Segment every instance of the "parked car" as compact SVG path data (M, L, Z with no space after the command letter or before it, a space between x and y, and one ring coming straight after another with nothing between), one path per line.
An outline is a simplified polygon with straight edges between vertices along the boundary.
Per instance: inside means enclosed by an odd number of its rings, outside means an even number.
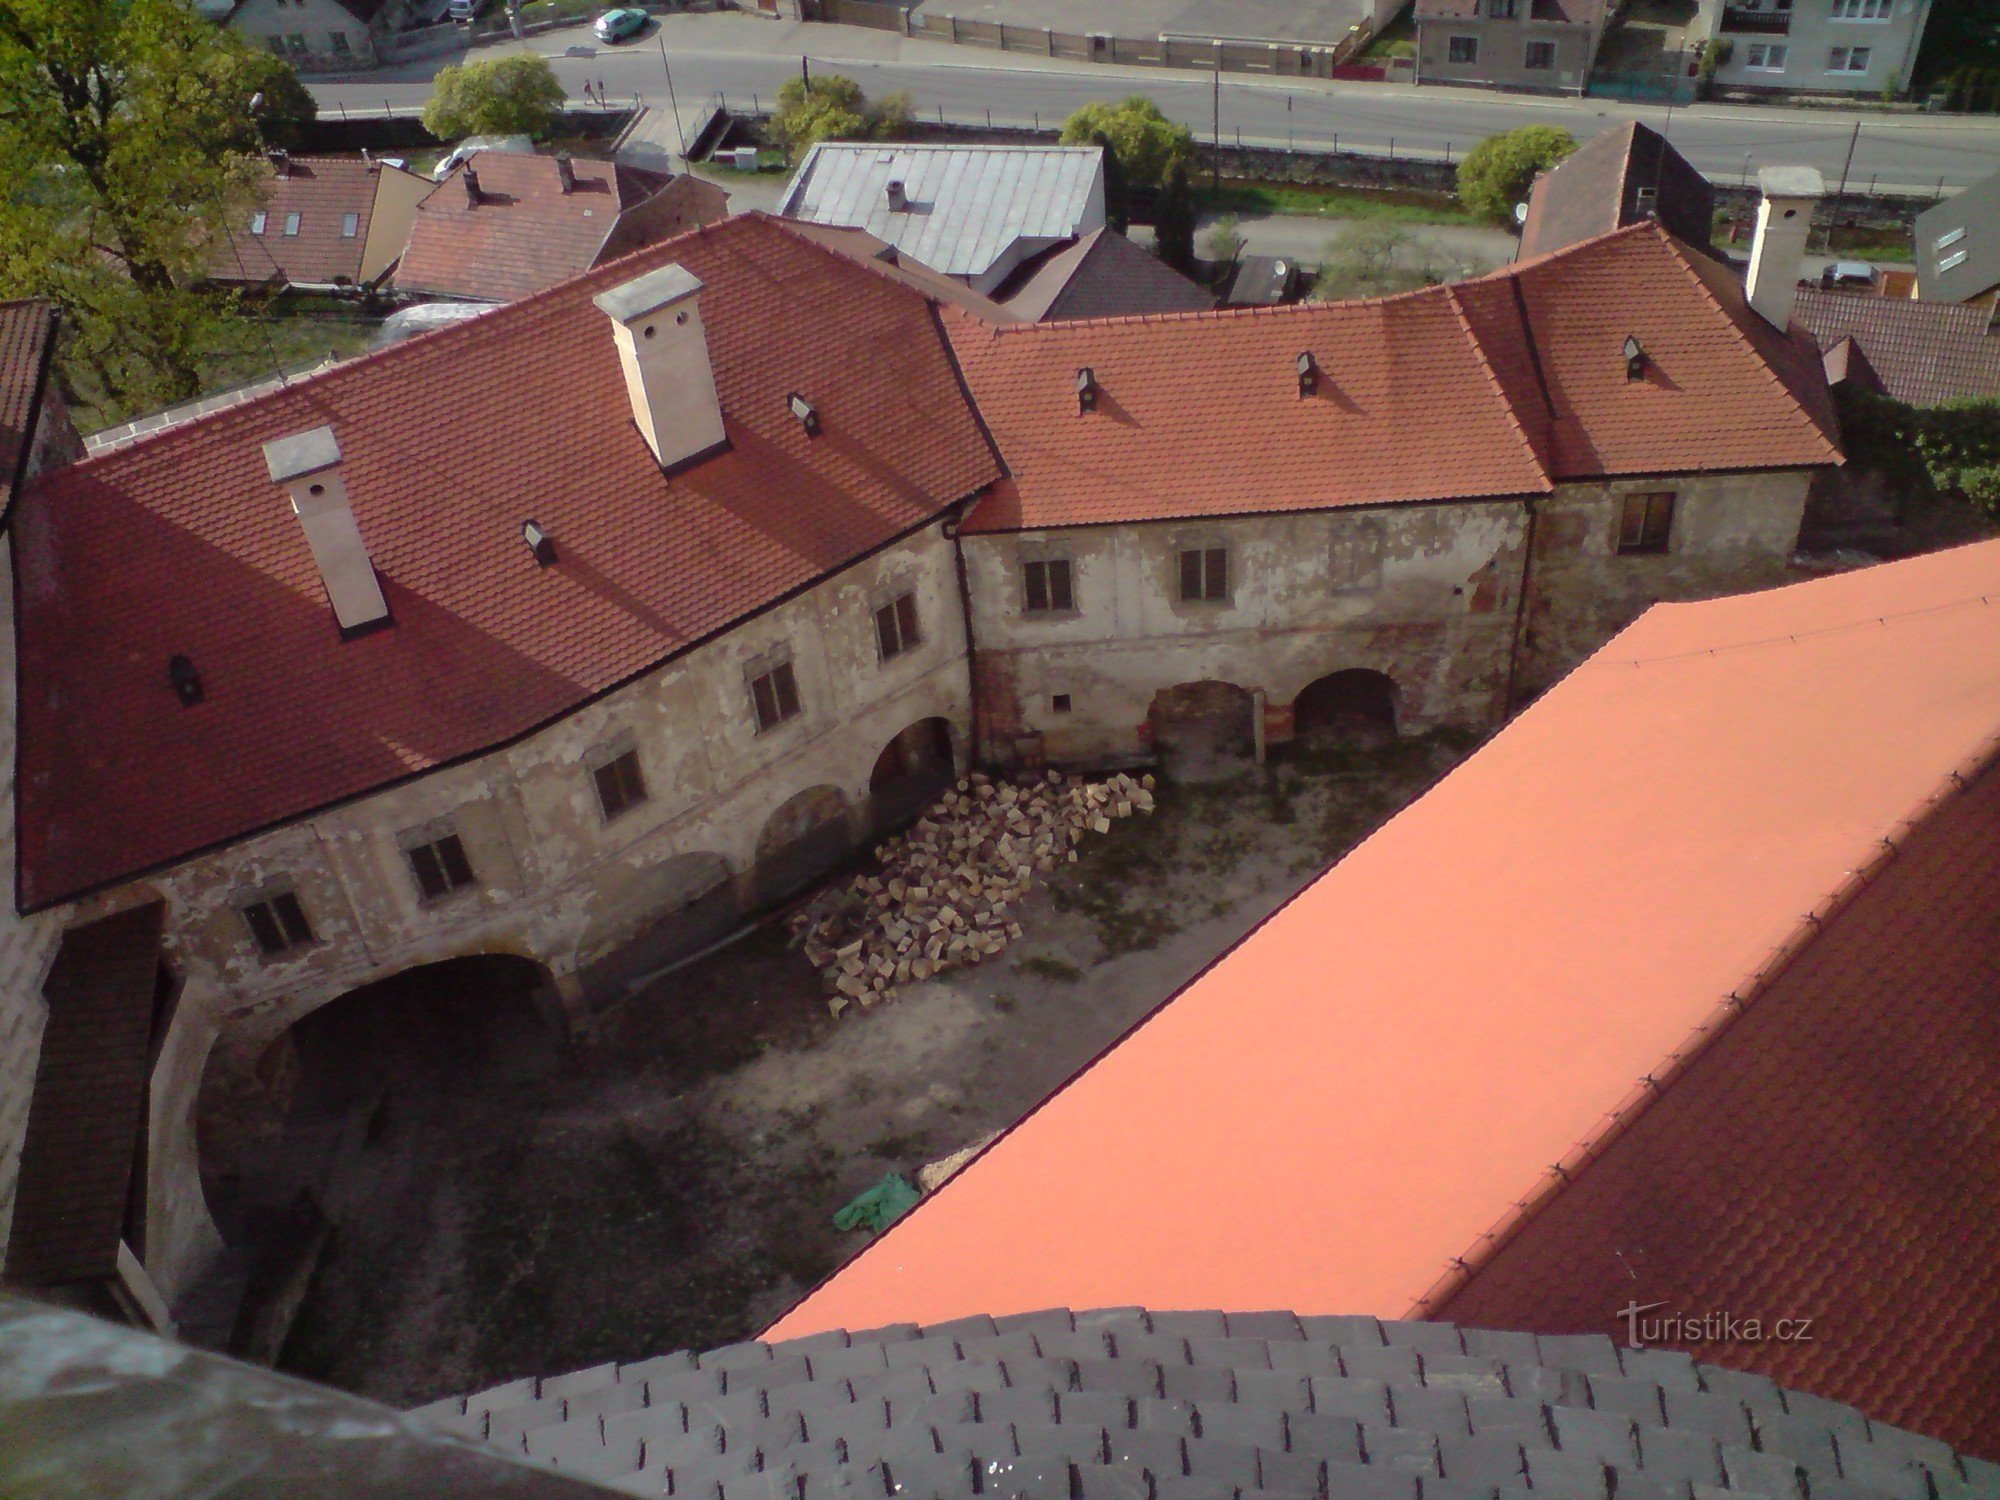
M485 7L489 0L450 0L448 12L452 20L461 24L467 24L476 18Z
M647 11L635 8L618 8L606 12L595 22L595 32L600 41L614 42L637 34L645 28L648 18Z
M1821 283L1823 289L1868 289L1874 286L1876 279L1876 269L1871 263L1855 261L1833 261L1822 270Z

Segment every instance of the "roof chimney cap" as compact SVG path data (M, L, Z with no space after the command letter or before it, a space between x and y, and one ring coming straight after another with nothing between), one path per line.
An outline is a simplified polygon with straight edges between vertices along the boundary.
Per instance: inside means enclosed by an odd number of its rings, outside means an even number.
M265 443L263 449L271 479L278 484L338 465L342 457L332 427L328 425Z
M277 175L290 175L290 154L288 150L281 148L273 148L267 152L267 158Z
M466 165L461 172L463 184L469 206L477 206L481 199L481 190L477 173L470 165Z
M704 284L682 265L672 263L595 296L592 302L601 312L623 324L700 293Z
M903 179L891 178L886 185L886 193L888 205L891 210L902 210L908 205Z
M1826 191L1824 180L1818 169L1808 166L1774 166L1760 169L1757 175L1759 188L1763 196L1773 198L1802 198L1817 199L1823 197Z
M557 153L554 159L561 192L565 195L573 193L576 183L572 157L568 152Z

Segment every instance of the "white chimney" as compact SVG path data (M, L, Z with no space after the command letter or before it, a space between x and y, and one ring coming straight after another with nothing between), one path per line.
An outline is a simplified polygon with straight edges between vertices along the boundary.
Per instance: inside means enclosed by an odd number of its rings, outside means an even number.
M389 621L389 611L345 491L340 469L341 455L331 426L325 426L264 444L263 450L272 480L285 488L301 523L343 635Z
M1806 167L1763 168L1758 174L1762 199L1758 212L1745 289L1752 308L1781 331L1788 329L1815 207L1824 194L1824 182L1817 169Z
M636 425L663 469L671 469L724 445L727 440L699 307L702 283L684 267L672 263L597 296L594 304L610 317Z

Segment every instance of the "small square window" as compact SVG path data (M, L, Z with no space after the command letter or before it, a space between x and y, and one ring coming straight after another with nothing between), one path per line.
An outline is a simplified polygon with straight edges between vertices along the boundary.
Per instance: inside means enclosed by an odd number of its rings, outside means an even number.
M423 900L434 901L475 883L475 878L459 836L455 831L441 831L431 835L421 834L403 847Z
M314 943L315 935L295 893L288 890L276 892L242 906L240 912L261 953L266 956L275 956Z
M1479 42L1477 36L1451 36L1448 40L1448 61L1453 64L1471 65L1478 63Z
M267 221L267 212L260 210L253 213L250 224L250 233L259 236L264 234Z
M1023 564L1025 608L1030 613L1066 613L1074 610L1071 561L1065 558L1027 561Z
M1065 693L1053 695L1051 701L1052 713L1066 714L1072 711L1072 702L1070 694Z
M921 642L914 592L906 592L874 611L880 657L885 662L912 649Z
M1526 44L1524 65L1527 70L1536 71L1554 70L1556 63L1557 48L1553 41L1531 41Z
M1629 493L1623 499L1617 550L1620 554L1662 553L1668 550L1676 496L1671 492Z
M1841 73L1861 73L1867 71L1873 50L1868 47L1833 47L1830 52L1829 71Z
M752 678L750 685L755 715L759 732L769 731L799 714L801 706L792 665L789 661L782 661Z
M1788 54L1788 45L1758 43L1748 46L1745 67L1752 70L1780 72L1785 70Z
M1179 591L1181 602L1225 602L1229 597L1228 558L1227 548L1209 548L1183 549L1179 554Z
M298 235L300 230L301 216L299 212L289 212L285 215L283 231L285 237L294 237Z
M634 747L612 755L595 765L593 775L597 793L605 821L610 822L625 811L647 800L648 796L637 751Z
M287 34L285 39L288 50L292 53L302 55L310 51L304 34Z
M351 51L349 39L346 33L339 31L329 33L330 49L333 55L344 57L351 55Z
M359 220L359 212L348 212L343 215L341 235L345 238L353 238L358 236Z

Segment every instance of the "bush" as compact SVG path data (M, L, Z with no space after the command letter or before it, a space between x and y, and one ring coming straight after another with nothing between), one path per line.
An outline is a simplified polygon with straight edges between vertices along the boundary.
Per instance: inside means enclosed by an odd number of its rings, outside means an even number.
M1060 138L1064 145L1108 144L1116 153L1128 185L1144 190L1160 188L1166 183L1174 166L1187 160L1194 151L1193 135L1184 127L1169 121L1149 98L1134 94L1115 104L1096 102L1081 107L1066 118Z
M1192 277L1196 272L1193 241L1196 218L1196 207L1186 167L1176 163L1170 170L1165 187L1159 195L1155 216L1155 251L1161 260L1184 275Z
M1225 215L1212 222L1203 235L1203 247L1205 258L1213 262L1234 262L1242 252L1245 242L1239 228L1239 222L1235 215Z
M318 117L315 97L301 82L290 62L269 53L250 53L246 60L246 83L252 88L252 97L261 95L261 100L252 111L260 141L267 148L297 151L304 145L308 132Z
M567 96L548 61L540 56L516 55L469 64L445 66L436 76L433 93L422 114L423 128L439 140L456 141L472 135L524 134L536 138L547 138Z
M1464 158L1457 171L1458 197L1468 210L1499 222L1510 219L1515 205L1525 197L1537 174L1555 165L1576 149L1576 141L1568 131L1552 126L1528 126L1485 139Z
M770 122L770 135L795 160L820 141L894 138L906 128L913 104L907 91L890 94L871 107L856 81L838 74L818 74L809 85L801 78L790 79L780 88L776 110Z
M1836 392L1844 445L1853 465L1879 472L1892 484L1912 490L1956 491L1987 514L2000 518L2000 401L1963 402L1923 409L1865 391L1842 388Z

